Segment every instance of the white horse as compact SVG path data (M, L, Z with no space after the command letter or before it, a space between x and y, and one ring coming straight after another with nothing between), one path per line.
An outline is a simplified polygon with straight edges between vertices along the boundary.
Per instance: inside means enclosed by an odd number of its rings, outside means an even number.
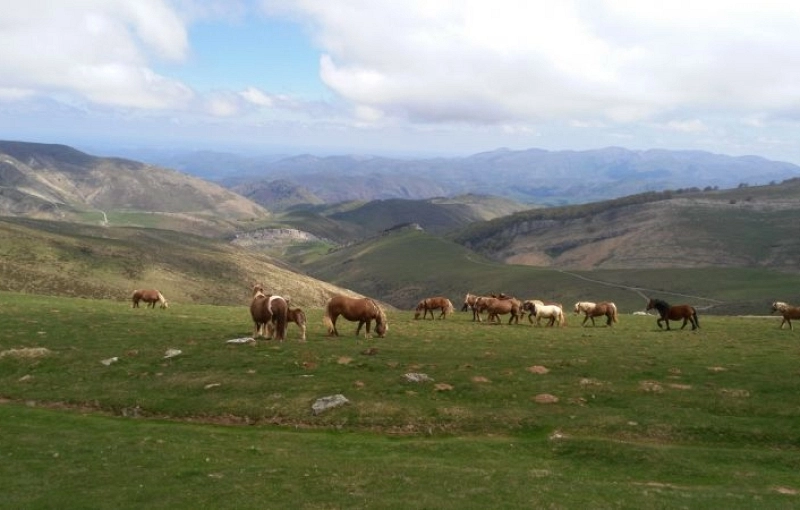
M548 327L552 327L557 320L560 327L566 325L566 319L561 306L555 304L547 305L539 305L533 304L533 314L536 318L538 324L540 319L544 317L549 319Z

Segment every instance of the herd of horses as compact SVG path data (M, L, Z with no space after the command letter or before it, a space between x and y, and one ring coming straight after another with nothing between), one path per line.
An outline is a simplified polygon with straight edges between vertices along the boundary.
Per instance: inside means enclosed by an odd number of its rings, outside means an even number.
M533 299L523 301L504 294L483 296L466 293L461 311L472 311L472 321L483 322L484 312L488 323L502 324L501 315L509 315L508 324L519 324L519 319L527 315L529 323L541 325L541 319L546 319L549 327L566 325L566 319L563 304ZM267 293L262 285L256 284L253 289L250 311L254 326L253 339L260 337L282 341L286 338L287 325L293 322L301 329L301 342L306 340L307 321L305 313L299 308L292 308L284 297ZM336 295L328 300L324 309L323 322L330 336L339 336L336 324L339 317L358 323L355 334L359 336L363 326L365 338L370 336L373 320L375 324L374 332L382 339L388 331L388 322L384 310L372 299ZM660 299L649 299L645 310L655 310L658 314L657 324L660 329L670 330L670 321L682 321L681 330L690 324L692 331L700 327L696 308L688 304L672 305ZM590 320L594 327L596 318L604 316L608 327L619 321L617 307L613 302L597 302L579 301L574 304L573 311L575 315L583 315L582 327ZM416 305L414 319L443 319L455 311L452 301L442 296L424 298ZM138 308L141 301L151 308L159 304L162 309L168 308L168 301L158 289L137 289L131 294L132 308ZM772 305L772 313L782 315L781 330L786 324L793 330L791 319L800 319L800 308L777 300Z

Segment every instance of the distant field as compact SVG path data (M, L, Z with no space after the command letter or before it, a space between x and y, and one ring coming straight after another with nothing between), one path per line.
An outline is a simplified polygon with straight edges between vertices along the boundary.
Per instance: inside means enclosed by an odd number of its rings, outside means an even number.
M385 339L354 339L352 323L340 323L341 339L327 338L321 325L321 309L309 309L309 341L301 344L293 325L286 343L227 344L252 333L246 306L176 305L167 310L135 309L116 301L0 293L0 447L4 502L9 508L145 507L152 508L513 508L790 508L800 505L800 331L779 330L779 318L700 316L700 331L659 331L654 317L623 314L615 327L581 327L571 314L565 328L476 324L463 312L442 321L415 321L411 312L389 311L390 331ZM318 397L343 394L351 403L314 416L310 408ZM410 383L408 373L424 374L431 380ZM169 349L182 351L166 358Z

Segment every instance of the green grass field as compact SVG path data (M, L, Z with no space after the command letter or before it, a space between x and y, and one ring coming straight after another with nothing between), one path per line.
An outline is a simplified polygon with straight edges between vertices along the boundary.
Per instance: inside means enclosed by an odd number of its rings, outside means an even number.
M414 321L412 312L389 312L390 329L385 339L355 339L353 323L340 323L341 338L326 337L318 308L309 310L308 343L298 343L298 329L290 324L287 342L226 343L253 333L246 307L175 304L167 310L135 309L116 301L0 293L0 475L4 508L546 508L794 508L800 505L800 331L779 330L779 318L700 315L700 331L660 331L654 317L623 315L614 327L582 327L573 315L565 328L477 324L464 312L442 321ZM310 410L318 397L343 394L351 403L316 415ZM428 382L408 382L407 373L427 374ZM181 350L178 356L164 357L169 349Z

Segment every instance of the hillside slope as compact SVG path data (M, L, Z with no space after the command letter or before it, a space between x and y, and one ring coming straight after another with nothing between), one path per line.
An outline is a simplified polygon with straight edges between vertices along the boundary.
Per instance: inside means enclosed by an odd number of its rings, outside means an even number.
M296 272L269 257L251 251L240 249L221 241L174 231L125 227L102 227L54 221L0 217L0 290L41 294L127 300L134 288L155 287L162 291L174 307L183 302L232 305L249 303L252 286L259 281L271 291L289 298L298 306L321 307L331 295L339 293L356 294Z
M492 259L509 263L568 269L619 269L713 267L759 267L794 271L800 264L800 239L796 234L796 227L800 220L800 180L795 179L776 185L737 188L723 191L651 193L584 205L525 211L486 222L472 224L454 237L455 241Z
M218 185L178 172L123 159L95 157L66 146L58 145L0 141L0 214L71 220L81 220L86 212L94 212L97 220L109 221L109 212L125 213L140 212L152 213L174 218L183 216L194 220L188 224L204 221L206 225L192 229L199 232L216 224L264 217L269 214L266 209Z

